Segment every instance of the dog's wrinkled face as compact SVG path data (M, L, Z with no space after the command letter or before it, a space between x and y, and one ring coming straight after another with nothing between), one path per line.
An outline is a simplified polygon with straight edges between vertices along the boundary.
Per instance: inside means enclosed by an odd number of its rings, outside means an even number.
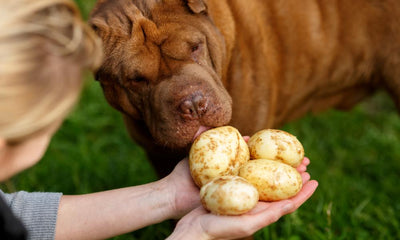
M103 41L106 58L103 64L96 74L96 78L100 82L107 100L111 105L131 118L139 121L143 120L154 140L160 145L172 148L183 148L190 144L198 131L204 127L214 127L228 124L231 118L232 106L232 100L222 84L221 79L222 64L225 56L225 49L223 37L208 16L206 3L202 0L100 0L93 11L90 22Z

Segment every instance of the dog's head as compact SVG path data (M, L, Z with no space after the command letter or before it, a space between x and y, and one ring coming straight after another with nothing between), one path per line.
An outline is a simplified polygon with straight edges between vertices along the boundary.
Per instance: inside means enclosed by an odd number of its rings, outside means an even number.
M133 119L144 122L153 138L158 144L172 148L182 148L188 146L200 129L225 125L230 122L232 111L232 101L221 80L222 71L225 54L224 38L216 27L208 13L206 0L100 0L92 11L90 23L94 29L102 39L106 58L103 64L96 74L96 79L100 82L107 100L112 106Z

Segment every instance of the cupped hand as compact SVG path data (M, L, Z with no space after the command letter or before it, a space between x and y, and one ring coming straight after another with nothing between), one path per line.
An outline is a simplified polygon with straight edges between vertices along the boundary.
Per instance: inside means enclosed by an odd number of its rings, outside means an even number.
M178 219L199 206L200 206L199 188L195 185L192 178L190 174L188 159L186 158L179 162L173 171L166 177L168 189L168 194L172 194L171 200L172 212L174 213L172 218ZM306 156L302 162L296 169L303 175L309 175L306 173L307 167L310 163L310 161Z
M306 171L307 166L310 162L308 158L304 158L303 162L297 169L301 174L303 181L303 187L297 195L289 199L275 202L259 202L254 209L244 215L236 216L220 216L209 213L201 206L198 207L189 213L180 220L171 236L167 239L186 239L184 238L190 236L194 239L234 239L241 238L253 235L257 231L275 222L281 217L298 209L306 200L310 198L318 186L318 182L314 180L310 180L310 175Z
M165 178L168 182L167 185L169 190L168 194L172 194L172 210L174 213L173 219L177 219L183 216L194 209L201 205L200 200L199 192L199 188L195 184L190 174L189 164L187 157L179 162L172 172Z

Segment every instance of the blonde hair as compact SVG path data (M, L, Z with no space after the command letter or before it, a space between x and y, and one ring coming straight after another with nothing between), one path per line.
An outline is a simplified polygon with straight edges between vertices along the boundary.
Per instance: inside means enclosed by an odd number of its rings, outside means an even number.
M83 86L82 73L84 69L94 70L101 64L102 54L100 40L82 19L79 11L73 1L69 0L0 0L0 121L0 138L17 141L47 128L58 121L63 119L70 111L78 99Z

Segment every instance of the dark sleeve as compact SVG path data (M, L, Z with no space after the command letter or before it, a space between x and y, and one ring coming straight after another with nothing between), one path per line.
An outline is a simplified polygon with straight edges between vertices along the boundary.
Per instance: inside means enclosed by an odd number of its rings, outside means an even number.
M0 191L0 193L16 217L21 220L28 232L28 239L38 239L42 240L50 239L54 239L55 233L55 229L59 204L62 193L56 193L34 192L30 193L23 191L10 194L6 194Z
M20 220L14 215L2 196L0 196L0 239L19 240L23 240L27 239L27 233L26 229Z

